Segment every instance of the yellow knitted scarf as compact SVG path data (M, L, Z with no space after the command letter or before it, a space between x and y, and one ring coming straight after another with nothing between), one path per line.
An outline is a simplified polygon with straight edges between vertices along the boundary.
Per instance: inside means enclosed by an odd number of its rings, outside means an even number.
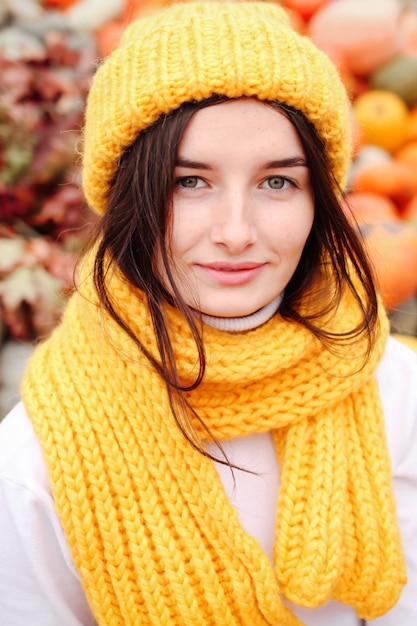
M45 455L57 510L92 610L99 625L209 626L257 625L292 626L301 624L286 605L285 599L313 608L332 598L353 606L361 617L372 619L388 611L397 600L406 579L391 485L390 465L377 386L373 374L385 346L387 323L384 316L375 352L362 370L363 354L355 359L351 345L332 355L309 332L276 316L260 327L241 336L204 328L208 364L206 377L198 389L187 394L189 401L216 437L223 440L258 432L273 431L281 472L273 568L255 539L244 531L220 481L213 462L193 449L180 433L171 414L164 384L146 359L112 320L100 310L90 279L85 280L84 295L73 295L61 325L34 353L23 381L22 394ZM111 287L122 314L148 347L156 355L155 341L144 297L115 275ZM167 311L182 379L194 379L198 353L183 320L174 310ZM351 326L356 315L348 296L332 322L335 332Z

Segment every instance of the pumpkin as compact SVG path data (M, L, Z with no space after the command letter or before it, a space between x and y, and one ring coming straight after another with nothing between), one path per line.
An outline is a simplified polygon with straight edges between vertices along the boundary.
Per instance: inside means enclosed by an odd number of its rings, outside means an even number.
M413 196L417 194L417 177L412 165L391 159L390 161L380 161L364 167L356 171L350 182L353 191L362 191L377 193L387 196L400 207L409 201Z
M308 34L316 45L327 53L336 64L347 63L353 73L365 77L401 52L401 33L399 25L400 3L395 0L338 0L327 4L316 12L308 23Z
M367 223L360 226L370 260L374 268L377 283L383 302L389 312L413 296L417 291L417 228L405 222L400 220L396 221Z
M353 103L353 111L358 123L362 129L365 143L379 146L390 152L392 152L399 148L405 141L408 136L409 130L410 114L409 109L403 100L398 95L386 90L369 89L369 90L359 95Z
M407 55L398 55L380 67L368 77L369 85L372 89L388 90L396 94L410 107L417 103L417 56Z
M369 192L351 192L347 194L342 202L342 207L347 217L354 225L366 223L395 221L399 219L398 213L395 203L386 196L380 194Z
M330 0L285 0L284 5L293 11L299 14L303 20L308 21L320 8L324 6L330 2Z

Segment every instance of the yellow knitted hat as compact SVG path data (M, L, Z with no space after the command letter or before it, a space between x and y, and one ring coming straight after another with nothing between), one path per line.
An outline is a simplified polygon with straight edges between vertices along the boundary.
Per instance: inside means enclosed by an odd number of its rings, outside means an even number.
M163 114L168 114L188 101L201 101L215 94L235 98L246 96L285 103L299 110L313 123L325 145L330 166L338 183L344 187L350 159L350 139L348 98L335 68L326 55L307 38L294 31L283 8L268 2L238 2L228 1L177 4L147 17L139 19L128 26L119 46L96 71L87 104L84 138L83 184L87 202L99 213L105 212L108 192L120 158L126 148L133 143L140 132L151 125Z

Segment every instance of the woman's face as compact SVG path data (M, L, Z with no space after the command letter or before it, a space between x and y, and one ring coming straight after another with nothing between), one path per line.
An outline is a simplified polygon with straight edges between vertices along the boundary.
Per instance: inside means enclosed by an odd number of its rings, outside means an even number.
M282 292L295 271L313 222L314 202L305 155L296 131L288 119L273 107L253 99L241 98L201 109L191 119L180 142L175 170L171 238L172 272L182 296L191 307L213 316L230 317L249 315L267 304ZM159 269L168 289L170 284L159 261Z

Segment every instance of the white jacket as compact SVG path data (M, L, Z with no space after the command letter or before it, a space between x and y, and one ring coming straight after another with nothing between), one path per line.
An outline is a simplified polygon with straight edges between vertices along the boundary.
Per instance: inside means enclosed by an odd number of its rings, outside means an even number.
M55 512L48 477L39 444L22 403L19 403L0 424L0 626L89 626L95 623L86 601L78 574L73 564L59 520ZM417 355L391 337L384 357L378 369L378 376L386 423L388 441L393 467L395 493L408 573L408 582L397 605L386 615L372 622L376 626L417 626ZM226 447L228 458L237 464L256 471L258 475L235 471L236 486L227 467L219 465L218 472L231 501L238 511L240 522L247 532L256 538L271 558L275 523L275 511L279 480L275 451L269 434L251 436L229 442ZM292 606L293 610L307 626L357 626L361 623L351 608L331 601L326 606L311 610Z

